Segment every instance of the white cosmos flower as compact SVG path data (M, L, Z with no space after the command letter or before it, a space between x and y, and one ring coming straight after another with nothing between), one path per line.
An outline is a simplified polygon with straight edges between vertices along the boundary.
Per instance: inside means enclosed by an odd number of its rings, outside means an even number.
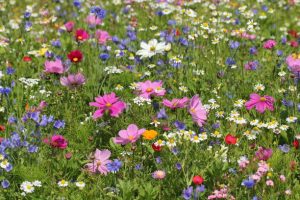
M166 42L159 42L155 39L153 39L149 41L148 44L144 42L141 42L141 45L140 45L142 49L137 51L137 53L136 54L141 56L141 58L149 58L157 54L162 54L165 50L167 46L165 43Z

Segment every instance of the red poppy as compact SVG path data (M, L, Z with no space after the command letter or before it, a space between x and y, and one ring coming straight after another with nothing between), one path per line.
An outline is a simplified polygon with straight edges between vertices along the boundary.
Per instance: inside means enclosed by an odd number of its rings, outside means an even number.
M152 149L157 152L161 151L162 149L162 147L158 145L155 145L155 143L152 144Z
M196 185L201 185L204 181L203 177L202 177L198 175L196 176L194 176L192 181L194 181L192 182Z
M31 62L32 60L32 58L28 56L24 56L23 59L24 62Z
M6 131L5 130L5 126L1 125L0 126L0 132Z
M227 144L233 144L233 145L237 143L237 138L234 136L230 134L227 134L225 138L226 145Z
M288 33L289 35L295 38L299 37L298 36L298 35L297 31L293 30L289 30Z
M88 39L89 38L89 34L83 29L78 29L77 31L76 29L75 35L75 39L78 41L84 41Z
M293 146L297 149L299 148L299 141L298 140L294 140L293 142Z
M73 50L75 51L72 51L67 55L70 61L74 63L77 63L81 61L83 57L83 53L82 55L81 51L77 50Z

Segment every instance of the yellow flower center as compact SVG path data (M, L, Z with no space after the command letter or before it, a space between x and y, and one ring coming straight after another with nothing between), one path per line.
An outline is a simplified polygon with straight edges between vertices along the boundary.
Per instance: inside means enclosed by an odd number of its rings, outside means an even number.
M82 40L83 39L82 36L78 36L78 38L77 36L78 40Z
M97 167L101 165L101 162L99 161L97 161L96 165L97 163Z
M113 105L110 103L106 103L106 107L111 107Z
M128 139L131 141L134 140L134 136L130 135L129 137L128 135Z
M150 51L154 52L156 49L156 47L155 46L151 46L150 49Z
M195 113L195 109L191 108L193 109L190 109L190 112Z
M261 97L260 100L261 101L263 102L267 100L266 99L265 97Z
M76 62L78 61L78 58L75 57L74 59L73 57L73 61Z

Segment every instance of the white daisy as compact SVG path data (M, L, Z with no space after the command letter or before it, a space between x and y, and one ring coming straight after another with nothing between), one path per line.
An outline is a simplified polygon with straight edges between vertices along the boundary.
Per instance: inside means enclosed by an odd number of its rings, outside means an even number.
M141 45L140 45L142 49L137 51L136 54L141 56L141 58L149 58L157 54L162 54L165 50L166 46L165 42L159 42L155 39L153 39L148 42L149 43L141 42Z

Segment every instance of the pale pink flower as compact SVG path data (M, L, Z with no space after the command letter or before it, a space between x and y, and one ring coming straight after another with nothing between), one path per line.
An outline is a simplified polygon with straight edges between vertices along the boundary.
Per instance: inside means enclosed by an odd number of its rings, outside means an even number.
M111 37L108 32L101 30L97 30L95 34L96 38L97 39L99 44L104 44L109 40L111 40Z
M201 128L207 119L207 112L203 106L200 99L198 95L194 95L190 100L189 107L189 112L192 116L193 121L197 123Z
M110 158L111 152L108 150L102 150L96 149L94 156L94 158L92 162L87 164L86 165L88 171L94 173L98 173L98 172L102 174L106 175L109 171L106 165L112 161L108 159Z
M166 90L163 87L162 89L163 82L161 81L157 81L151 82L150 80L146 80L148 81L142 82L137 83L137 89L139 93L139 96L149 99L152 96L161 96L165 95Z
M66 77L61 77L60 79L60 83L64 86L69 87L67 88L73 89L85 83L85 78L82 73L78 73L76 74L71 74Z
M295 74L298 75L296 74L300 73L300 53L299 55L293 54L294 55L290 55L286 58L286 62L290 71Z
M271 180L267 180L266 183L267 186L274 186L274 182Z
M186 105L189 100L187 97L185 97L181 99L177 99L175 98L170 101L167 99L163 99L163 105L169 108L174 109L179 108L183 108L187 106L188 105Z
M55 61L50 61L46 60L44 64L45 69L44 67L46 73L51 73L60 74L64 73L65 70L62 62L60 59L56 59Z
M119 144L125 145L126 144L131 143L135 143L146 130L147 129L138 129L138 127L134 124L130 124L127 128L127 130L120 130L118 134L120 136L118 137L113 138L114 143Z
M94 26L98 25L102 23L102 20L94 15L88 15L85 20L90 27L96 27Z

